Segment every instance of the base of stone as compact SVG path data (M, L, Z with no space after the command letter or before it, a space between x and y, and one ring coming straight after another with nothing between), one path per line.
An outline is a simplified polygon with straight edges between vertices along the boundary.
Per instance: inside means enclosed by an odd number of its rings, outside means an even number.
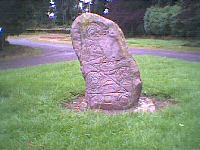
M125 112L148 112L152 113L156 111L157 110L167 108L169 104L174 104L174 105L178 104L174 101L170 99L162 100L158 99L154 97L149 97L141 95L141 97L140 97L137 105L129 109L123 110L114 110L108 109L110 110L96 109L91 109L87 107L87 103L85 102L85 98L84 96L80 97L76 100L71 102L72 103L66 103L63 105L62 106L63 108L73 110L76 112L77 111L89 111L89 110L98 112L102 112L108 114L116 114Z

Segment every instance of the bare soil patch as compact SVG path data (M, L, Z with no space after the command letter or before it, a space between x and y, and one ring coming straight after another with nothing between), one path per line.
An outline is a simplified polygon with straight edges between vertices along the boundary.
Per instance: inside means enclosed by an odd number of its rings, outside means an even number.
M65 44L71 44L71 39L70 34L63 34L47 33L40 33L38 34L22 34L18 36L12 36L12 38L26 38L33 41L48 42L52 43Z
M110 110L96 109L92 109L88 108L87 104L85 101L85 97L83 96L78 97L77 99L72 101L69 103L65 103L61 106L65 109L67 109L72 110L76 112L80 111L84 111L91 110L97 112L101 112L107 114L116 114L124 112L126 113L133 112L148 112L153 113L157 110L163 109L167 108L170 104L175 105L177 105L177 102L176 102L171 99L169 99L161 100L153 96L147 96L141 95L137 105L129 109L125 110Z
M71 38L69 34L40 34L34 37L34 39L38 41L46 42L57 43L71 43Z
M55 42L71 42L71 39L69 37L57 36L42 36L38 38L40 39L38 40L42 41Z

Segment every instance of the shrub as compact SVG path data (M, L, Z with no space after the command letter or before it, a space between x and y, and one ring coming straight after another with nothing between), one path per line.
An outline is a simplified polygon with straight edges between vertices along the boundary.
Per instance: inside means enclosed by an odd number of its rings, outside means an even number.
M162 8L163 7L153 6L147 9L147 10L143 19L144 19L144 27L147 34L160 35L166 35L171 34L171 21L173 16L179 12L180 12L181 8L181 6L175 5L173 6L166 6Z
M193 5L192 5L188 8L181 11L177 14L172 17L171 26L170 24L172 32L170 33L173 35L179 36L196 37L200 37L200 2L199 4Z

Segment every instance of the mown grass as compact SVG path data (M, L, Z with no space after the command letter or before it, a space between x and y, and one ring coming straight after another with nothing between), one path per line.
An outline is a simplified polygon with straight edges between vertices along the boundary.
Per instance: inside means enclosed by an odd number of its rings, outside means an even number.
M35 48L28 47L19 45L8 45L4 47L2 51L0 51L0 61L4 61L16 58L20 58L28 56L30 56L42 53L42 50Z
M84 81L80 71L78 61L74 61L43 65L19 69L0 71L0 149L4 150L13 149L44 149L61 150L65 149L70 150L78 149L82 150L97 149L120 149L129 149L148 150L152 149L163 150L184 150L189 149L198 150L200 147L199 141L200 121L199 123L200 114L199 110L200 104L200 81L199 77L200 73L200 63L186 62L174 59L170 59L153 56L134 56L139 66L143 83L143 93L157 95L161 97L166 95L173 98L179 104L176 106L171 106L164 110L160 110L152 114L148 113L122 113L118 115L107 115L91 111L75 112L61 108L62 103L69 101L84 93Z
M200 42L196 41L197 42L193 42L186 40L180 40L174 39L168 40L160 39L156 39L148 38L150 39L142 38L128 38L126 41L130 48L131 47L135 47L144 48L155 49L172 50L189 51L195 51L200 52Z

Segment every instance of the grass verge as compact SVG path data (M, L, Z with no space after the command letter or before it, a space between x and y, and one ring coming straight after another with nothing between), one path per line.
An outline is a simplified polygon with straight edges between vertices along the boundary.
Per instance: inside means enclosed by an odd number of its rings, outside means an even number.
M84 93L84 81L80 71L78 61L74 61L50 64L43 65L19 69L0 71L0 149L4 150L11 149L66 149L70 150L79 149L83 150L90 149L111 149L139 149L144 150L148 149L169 150L169 149L178 150L190 149L197 150L200 146L199 141L200 121L199 123L200 114L199 110L200 104L200 85L199 72L200 63L186 62L180 60L163 58L154 56L134 56L139 66L143 83L143 93L163 97L168 96L172 97L178 102L178 106L171 106L167 109L158 111L152 114L148 113L133 113L114 115L107 115L90 111L78 112L74 112L69 110L61 109L62 103L75 98L79 95Z
M156 49L171 50L188 51L195 51L200 52L200 42L193 42L186 40L180 40L174 39L168 40L158 39L154 39L136 38L128 38L126 41L129 47L141 48Z
M4 61L12 59L26 57L26 56L30 56L42 53L42 50L34 48L18 45L8 45L7 47L6 45L2 51L0 51L0 61Z

